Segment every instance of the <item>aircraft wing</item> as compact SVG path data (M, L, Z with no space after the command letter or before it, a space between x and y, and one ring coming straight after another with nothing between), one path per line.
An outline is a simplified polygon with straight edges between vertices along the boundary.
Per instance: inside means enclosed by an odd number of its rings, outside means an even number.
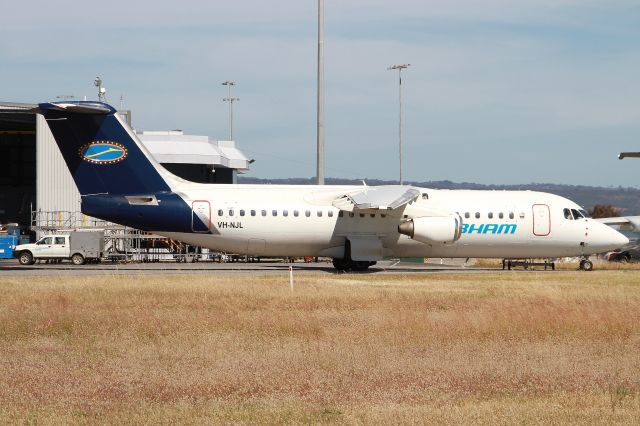
M355 192L351 191L340 196L332 201L333 206L342 210L348 211L369 209L378 210L393 210L405 205L418 197L422 192L418 189L410 186L392 185L387 186L364 187L360 190Z
M620 154L619 152L618 158L621 160L628 157L640 157L640 152L621 152Z
M593 220L603 223L612 227L618 230L627 231L640 231L640 216L628 216L624 217L598 218Z

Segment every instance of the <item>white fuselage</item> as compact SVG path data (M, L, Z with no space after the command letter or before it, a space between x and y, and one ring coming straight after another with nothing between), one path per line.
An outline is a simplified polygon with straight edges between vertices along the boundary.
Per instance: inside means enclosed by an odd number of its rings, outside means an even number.
M342 211L331 204L340 194L361 191L363 187L255 185L206 185L183 182L173 190L192 206L193 214L209 225L208 230L193 230L202 232L186 233L156 232L162 235L196 245L230 253L247 254L261 256L324 256L340 258L344 255L345 239L357 237L374 237L382 241L382 256L421 257L470 257L525 258L576 256L602 252L614 249L626 243L626 238L607 226L587 218L566 218L565 209L578 211L580 207L568 199L551 194L531 191L488 191L420 189L423 195L414 201L396 210L368 210ZM459 214L463 222L463 232L459 241L443 244L424 244L398 232L398 225L405 220L421 216L435 210Z

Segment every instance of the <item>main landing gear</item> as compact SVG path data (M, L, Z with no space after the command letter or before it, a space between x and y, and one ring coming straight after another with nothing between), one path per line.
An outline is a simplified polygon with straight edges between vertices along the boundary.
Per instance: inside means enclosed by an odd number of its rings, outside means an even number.
M358 261L352 260L351 255L351 245L350 241L346 238L345 245L345 253L344 258L333 258L333 266L339 271L365 271L371 266L377 263L374 261Z
M350 259L341 259L333 258L333 266L339 271L363 271L367 270L371 266L377 263L374 261L354 261Z
M579 270L590 271L594 270L593 269L593 262L591 261L587 258L582 258L580 261L579 266Z

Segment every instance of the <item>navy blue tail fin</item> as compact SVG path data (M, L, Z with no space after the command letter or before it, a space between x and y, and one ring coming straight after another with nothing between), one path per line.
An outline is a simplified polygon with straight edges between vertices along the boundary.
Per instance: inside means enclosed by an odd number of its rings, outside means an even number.
M116 195L157 193L171 190L166 180L168 172L164 171L153 159L134 134L117 114L115 109L107 104L96 102L68 102L64 103L44 103L39 105L38 111L43 115L47 122L78 188L81 195L98 194L107 194Z

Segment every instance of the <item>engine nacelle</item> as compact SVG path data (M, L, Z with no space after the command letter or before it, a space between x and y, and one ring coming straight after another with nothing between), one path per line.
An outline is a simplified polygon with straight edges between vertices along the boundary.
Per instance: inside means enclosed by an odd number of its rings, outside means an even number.
M452 243L460 239L462 228L462 221L460 217L452 215L450 216L421 217L414 218L402 223L398 227L398 232L420 242L428 244L443 244Z

